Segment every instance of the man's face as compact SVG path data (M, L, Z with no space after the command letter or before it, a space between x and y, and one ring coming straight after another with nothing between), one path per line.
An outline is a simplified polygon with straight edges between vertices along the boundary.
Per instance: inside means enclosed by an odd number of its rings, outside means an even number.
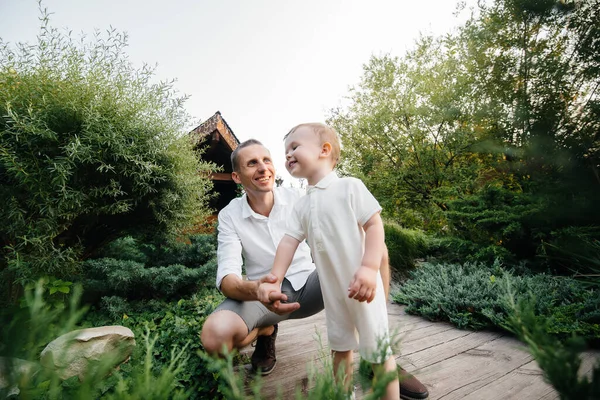
M237 183L242 185L247 192L268 192L273 190L275 175L275 169L273 165L270 153L263 145L251 145L240 150L237 157L238 170L232 173L233 180Z

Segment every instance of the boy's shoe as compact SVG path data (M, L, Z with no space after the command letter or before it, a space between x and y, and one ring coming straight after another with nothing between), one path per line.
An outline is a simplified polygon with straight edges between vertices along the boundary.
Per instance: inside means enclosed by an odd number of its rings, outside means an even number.
M397 366L398 377L400 382L400 395L401 399L408 400L420 400L427 399L429 395L427 388L415 377L399 366ZM369 378L373 380L374 374L372 369L369 369Z
M258 336L255 346L255 350L251 357L251 363L253 371L260 371L262 376L266 376L272 372L276 364L276 358L275 343L279 326L275 324L273 333L269 336Z

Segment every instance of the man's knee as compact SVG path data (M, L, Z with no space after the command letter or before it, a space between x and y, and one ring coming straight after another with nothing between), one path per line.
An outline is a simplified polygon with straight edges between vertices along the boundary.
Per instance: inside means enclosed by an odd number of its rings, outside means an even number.
M235 345L248 335L247 328L243 320L236 314L227 310L223 310L212 314L208 317L203 326L200 337L202 345L207 352L211 354L222 354L225 346L225 350L230 351L235 347Z

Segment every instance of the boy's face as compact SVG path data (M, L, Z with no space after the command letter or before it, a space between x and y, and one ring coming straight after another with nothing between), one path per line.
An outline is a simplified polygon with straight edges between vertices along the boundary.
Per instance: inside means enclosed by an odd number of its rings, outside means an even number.
M316 170L320 165L322 151L322 147L319 136L310 127L300 127L286 138L285 142L286 168L293 177L300 178L309 178Z
M273 190L275 175L275 169L273 165L270 153L263 145L251 145L250 146L240 149L237 160L238 170L232 173L232 177L235 182L242 185L247 192L268 192Z

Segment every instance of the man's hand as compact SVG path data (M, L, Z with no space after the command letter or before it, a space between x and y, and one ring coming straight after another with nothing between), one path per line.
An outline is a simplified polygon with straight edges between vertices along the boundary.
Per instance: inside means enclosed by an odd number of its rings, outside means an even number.
M369 304L375 297L377 282L377 270L362 265L356 272L348 288L348 297L353 298L361 302L367 301Z
M282 315L293 312L300 308L300 304L296 302L294 303L282 303L287 301L287 296L281 292L279 283L277 277L272 274L268 274L268 275L261 277L258 282L257 291L257 298L266 308L275 313Z

